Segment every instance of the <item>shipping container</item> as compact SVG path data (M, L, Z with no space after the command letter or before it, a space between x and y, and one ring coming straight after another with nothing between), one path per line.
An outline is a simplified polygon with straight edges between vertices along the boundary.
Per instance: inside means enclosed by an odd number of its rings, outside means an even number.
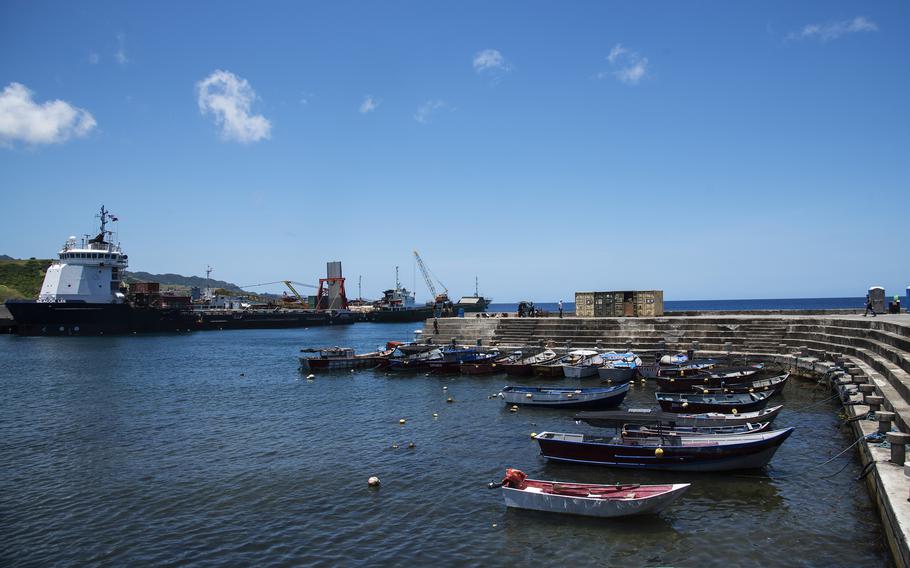
M655 317L663 315L663 292L658 290L648 291L616 291L594 292L576 292L576 315L580 317Z

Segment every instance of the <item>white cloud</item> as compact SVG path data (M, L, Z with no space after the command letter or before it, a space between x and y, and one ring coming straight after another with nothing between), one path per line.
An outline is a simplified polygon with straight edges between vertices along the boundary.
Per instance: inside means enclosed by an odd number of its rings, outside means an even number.
M612 69L611 71L602 71L597 74L597 79L603 79L612 76L616 78L622 83L630 85L637 85L648 74L648 59L636 52L628 49L617 43L611 50L606 58Z
M377 99L374 99L372 95L366 95L364 99L359 108L359 112L362 114L367 114L375 110L380 105L381 101Z
M805 26L798 32L792 32L788 35L788 39L816 39L822 42L832 41L849 34L865 32L873 32L879 29L876 23L861 16L857 16L851 20L838 21L821 24L810 24Z
M216 70L206 78L196 84L199 109L203 115L211 114L214 118L215 124L221 128L222 139L248 143L270 138L271 122L260 114L251 114L251 104L257 98L254 91L247 81L226 70Z
M125 36L122 32L117 34L118 48L114 55L115 59L120 65L124 65L130 62L125 50Z
M497 74L506 73L512 70L510 66L501 53L501 52L495 49L486 49L475 54L473 60L473 67L477 73L482 73L487 72Z
M436 111L443 110L448 110L452 111L455 110L444 101L439 99L434 100L430 100L419 106L414 116L414 119L421 124L427 124L432 122L432 118Z
M23 85L14 82L6 86L0 95L0 145L9 146L17 140L30 144L44 144L61 143L73 137L83 137L96 127L96 120L87 110L75 107L65 101L59 100L37 103L32 98L33 93Z
M97 52L91 51L88 56L88 62L93 65L99 64L100 60L100 56Z

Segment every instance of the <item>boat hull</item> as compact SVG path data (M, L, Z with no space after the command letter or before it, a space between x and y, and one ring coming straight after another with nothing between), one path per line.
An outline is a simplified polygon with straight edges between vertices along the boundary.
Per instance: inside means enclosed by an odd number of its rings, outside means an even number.
M693 446L609 444L552 440L537 435L542 456L554 461L623 468L702 472L728 471L746 469L758 469L766 466L780 446L792 432L791 428L786 430L751 435L761 437L749 442Z
M377 323L394 323L417 322L432 318L434 311L432 307L421 307L420 308L393 310L376 310L362 314L362 321Z
M498 394L507 405L518 405L548 408L602 409L615 407L621 404L628 392L629 384L605 389L568 389L556 387L515 387L505 389Z
M665 492L638 499L601 499L542 493L536 493L525 490L508 487L502 487L502 493L506 506L511 508L605 518L610 518L659 513L683 494L690 484L674 484Z
M567 378L583 378L598 375L598 367L591 365L562 365L564 376Z
M563 370L563 365L559 364L551 365L543 364L545 365L532 365L532 372L535 376L555 378L561 377L565 377L565 374Z
M581 412L575 416L576 420L581 420L592 426L614 428L628 423L643 424L660 424L671 427L675 426L696 427L714 427L743 425L748 423L771 422L777 417L783 408L782 404L771 408L766 408L758 412L746 413L739 413L735 415L716 414L702 417L692 414L664 413L658 410L638 409L623 411Z
M248 310L232 312L197 312L195 329L200 330L272 329L278 329L353 324L354 320L353 314L345 312L339 313L334 313L327 311L315 311L293 310L284 311L262 310Z
M7 302L6 306L15 321L17 334L27 336L83 336L136 333L152 333L188 331L195 329L196 318L186 311L148 307L135 307L129 304L85 303L81 302L51 303L27 302Z
M751 412L761 410L767 406L770 397L766 396L747 401L738 402L719 402L703 401L700 394L690 395L683 394L675 400L657 399L662 411L677 413L695 413L718 412L729 414L737 414L743 412ZM715 395L720 398L725 395Z
M627 382L631 381L635 378L636 368L630 367L621 367L617 368L611 367L600 367L598 370L598 375L601 380L616 382Z

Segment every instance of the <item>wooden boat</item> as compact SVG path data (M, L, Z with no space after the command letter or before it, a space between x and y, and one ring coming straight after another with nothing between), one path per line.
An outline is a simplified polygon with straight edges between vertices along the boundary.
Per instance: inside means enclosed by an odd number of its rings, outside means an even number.
M498 395L507 405L521 405L556 408L610 408L620 405L628 392L629 383L608 387L598 387L584 388L560 387L506 386Z
M601 437L572 433L544 432L535 436L543 456L555 461L628 468L705 472L760 468L766 466L780 445L793 433L793 427L782 430L733 435L710 435L686 437L657 436L653 437Z
M750 381L762 369L758 368L745 369L738 368L734 369L714 370L707 371L701 370L678 376L667 375L656 377L657 389L666 392L690 392L693 386L717 387L729 384L742 384Z
M627 424L658 424L668 427L717 427L739 425L750 423L771 422L778 416L783 408L783 404L752 412L739 412L735 414L727 414L714 412L704 413L669 413L656 409L645 409L637 408L622 410L594 411L584 411L576 414L574 419L586 422L591 426L606 427L615 427Z
M687 413L712 412L728 412L734 414L741 412L749 412L762 409L767 405L772 392L725 394L681 393L670 393L656 392L655 396L657 401L663 410L667 412L683 412Z
M716 366L717 362L712 359L697 359L689 360L687 356L683 354L673 355L674 356L665 355L652 365L639 365L639 373L642 377L650 379L662 376L683 376Z
M725 385L717 387L711 387L691 386L692 390L697 393L708 394L746 393L770 391L772 395L780 393L786 385L789 377L789 373L785 373L781 375L739 384Z
M500 365L501 369L511 376L529 376L533 374L532 366L549 363L560 357L553 351L548 349L527 357L521 358L513 362L505 362Z
M503 371L498 365L502 362L517 356L513 354L504 356L498 352L491 352L493 353L484 354L471 361L462 362L459 367L459 372L463 374L474 375L490 374Z
M667 427L660 424L627 424L622 426L622 435L628 437L650 437L663 435L668 436L691 436L743 434L764 431L770 428L770 422L762 423L748 423L740 425L714 426L705 427L699 426L692 427L682 426Z
M310 356L299 357L301 370L348 370L356 368L375 367L390 357L394 350L390 349L357 355L353 348L333 347L331 348L311 348L301 349L302 353L310 354Z
M563 363L562 368L565 377L575 379L597 375L598 369L604 362L597 351L589 350L576 350L569 353L569 359Z
M429 362L428 367L430 372L434 374L449 374L458 373L462 363L474 361L484 356L484 353L482 353L475 348L450 348L443 349L443 356L435 360Z
M631 352L623 353L617 353L611 352L602 355L604 362L602 366L598 369L598 375L602 381L610 383L614 382L618 383L630 381L634 379L639 365L641 365L641 359Z
M429 370L429 363L443 357L443 351L437 348L430 351L415 354L400 358L391 358L386 368L388 371L399 372L416 372Z
M556 378L565 376L564 372L562 368L563 363L569 360L569 355L564 355L555 359L545 362L531 365L533 376Z
M509 468L500 484L490 483L491 488L501 487L504 500L507 507L547 512L611 518L658 513L678 498L689 488L690 484L643 485L635 484L613 485L567 483L529 479L522 471Z

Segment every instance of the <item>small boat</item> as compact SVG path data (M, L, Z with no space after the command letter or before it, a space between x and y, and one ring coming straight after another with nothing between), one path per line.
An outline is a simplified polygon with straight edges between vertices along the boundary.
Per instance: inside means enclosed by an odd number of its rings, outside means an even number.
M501 483L490 483L491 488L501 487L506 507L539 511L609 518L658 513L678 498L689 488L690 484L643 485L635 484L613 485L567 483L529 479L519 470L508 468Z
M430 351L414 354L399 358L390 358L386 370L396 372L413 372L424 371L428 369L430 362L434 361L443 357L443 353L441 349L437 348Z
M655 396L657 401L663 410L667 412L728 412L734 414L741 412L748 412L760 410L766 406L772 393L770 392L726 394L681 393L672 393L656 392Z
M638 371L642 377L650 379L659 377L672 375L677 376L683 376L716 366L717 362L712 359L695 359L689 360L688 356L684 354L679 354L675 355L665 355L652 365L640 365Z
M583 388L561 387L508 386L503 388L498 396L508 405L521 405L557 408L610 408L620 405L628 392L629 383L608 387L597 387Z
M299 357L301 370L337 370L342 369L347 370L357 368L374 367L378 366L390 357L394 350L390 349L357 355L354 349L342 347L333 347L329 348L311 348L301 349L302 353L310 354L310 356Z
M574 418L578 421L583 421L593 426L614 428L626 424L658 424L668 427L719 427L764 422L771 422L782 412L783 404L753 412L739 412L735 414L727 414L715 412L701 413L667 413L658 409L640 408L621 410L595 411L585 411L577 413Z
M619 383L633 380L641 363L641 359L631 352L623 353L616 353L610 352L600 356L605 360L603 364L598 370L598 375L602 381Z
M563 364L570 359L570 355L564 355L551 360L531 365L532 372L534 376L554 378L564 377Z
M729 384L741 384L749 381L762 369L755 368L749 369L699 370L678 375L663 375L656 378L658 390L666 392L690 392L692 386L717 387Z
M477 375L497 373L502 371L498 364L517 356L514 354L504 356L498 352L492 352L484 354L471 361L462 362L459 367L460 373L470 375Z
M604 362L600 357L598 352L593 350L576 350L569 353L570 358L562 364L562 368L565 377L575 379L597 375L598 369Z
M521 358L513 362L505 362L499 365L509 376L529 376L533 374L532 366L535 365L545 364L554 361L560 357L553 351L548 349L527 357Z
M544 432L535 436L543 456L554 461L627 468L707 472L762 468L768 463L782 443L793 433L793 427L782 430L732 435L711 435L684 437L679 436L629 437L600 437L574 433Z
M784 374L763 379L759 379L751 382L725 385L714 387L705 387L694 385L690 388L696 393L709 394L746 393L768 391L774 394L780 393L786 385L789 377L789 372Z
M428 366L431 373L436 374L447 374L458 373L462 364L466 362L472 362L486 356L487 355L474 348L448 348L443 350L443 357L429 362Z
M770 429L770 422L763 423L746 423L741 425L711 426L706 427L700 426L677 426L669 427L659 424L627 424L622 426L622 435L627 437L684 436L725 435L753 433Z

